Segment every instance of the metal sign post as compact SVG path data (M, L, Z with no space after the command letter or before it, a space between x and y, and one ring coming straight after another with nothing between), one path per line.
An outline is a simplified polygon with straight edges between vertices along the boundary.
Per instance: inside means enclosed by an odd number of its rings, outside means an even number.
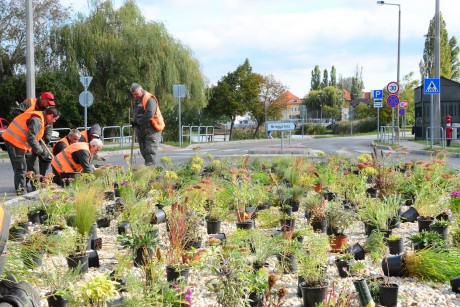
M88 129L87 118L87 108L91 106L94 100L93 94L87 90L91 82L93 77L91 76L80 76L80 81L83 85L84 87L84 91L80 93L79 97L79 101L80 105L84 107L84 124L85 130Z
M267 128L266 126L267 131L281 131L281 150L283 150L283 143L284 135L284 131L290 131L295 129L295 127L294 123L288 122L270 122L272 123L267 123Z
M397 99L397 103L396 103L396 99L393 97L397 97L397 93L399 92L400 88L398 82L396 82L392 81L387 84L387 90L390 95L387 99L387 103L392 109L392 145L394 145L395 123L394 125L395 120L394 115L394 108L398 106L399 104L399 98ZM398 124L398 131L399 129L399 122ZM390 102L388 102L388 99L390 99ZM391 105L395 104L394 106ZM392 96L391 98L389 97ZM399 132L398 135L399 137Z
M185 98L186 96L186 88L185 84L176 84L174 85L173 86L173 96L178 99L178 118L179 138L179 146L182 147L182 134L181 115L181 98ZM192 137L191 135L190 138Z
M377 140L379 140L379 120L380 116L379 111L382 106L383 98L383 91L381 90L374 90L373 92L374 104L374 108L377 108Z
M424 95L430 95L430 142L431 148L433 147L434 143L434 133L433 129L435 124L434 113L434 102L433 95L439 95L440 93L440 78L425 78L424 81Z

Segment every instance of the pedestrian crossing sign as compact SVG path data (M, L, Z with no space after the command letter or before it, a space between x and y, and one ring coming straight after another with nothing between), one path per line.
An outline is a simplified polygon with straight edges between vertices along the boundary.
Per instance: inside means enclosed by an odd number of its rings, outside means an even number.
M424 95L427 95L440 94L440 78L425 78L424 81Z

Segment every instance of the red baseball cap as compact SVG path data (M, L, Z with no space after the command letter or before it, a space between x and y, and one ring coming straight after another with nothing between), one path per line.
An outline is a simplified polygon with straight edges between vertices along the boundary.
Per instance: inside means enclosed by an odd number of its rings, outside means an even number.
M42 92L41 98L44 99L48 99L48 101L49 105L54 106L55 106L54 97L54 95L50 92L44 92L43 94Z

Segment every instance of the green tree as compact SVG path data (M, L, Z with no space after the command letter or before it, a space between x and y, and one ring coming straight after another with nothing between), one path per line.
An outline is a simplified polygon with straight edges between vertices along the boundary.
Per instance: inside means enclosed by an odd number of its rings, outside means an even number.
M20 102L26 98L25 72L26 58L26 37L25 33L26 25L26 19L24 5L24 1L0 0L0 102L0 113L6 117L16 101ZM53 87L44 87L42 79L53 69L55 61L50 54L50 46L49 33L52 28L60 26L69 20L69 9L61 5L58 0L35 0L33 3L33 15L36 74L36 90L38 95L43 91L51 90Z
M337 87L337 78L336 74L337 74L335 66L333 65L331 68L331 73L329 85L335 87Z
M321 88L323 88L329 85L328 77L328 73L327 69L324 69L323 74L323 79L321 84Z
M460 64L458 54L459 56L460 50L460 49L457 45L457 39L453 35L449 41L449 45L451 52L451 78L456 81L460 83Z
M359 68L357 64L355 71L355 75L351 80L351 87L350 94L352 99L360 98L363 90L364 88L364 83L362 77L362 73L363 67Z
M230 121L230 131L229 140L233 139L232 138L234 123L237 115L245 115L249 110L249 106L257 102L260 91L260 75L254 74L248 59L246 59L244 63L238 67L234 72L230 72L220 80L216 86L212 90L211 96L207 108L207 112L215 117L225 118L226 121Z
M318 65L315 65L314 69L311 73L311 81L310 90L319 90L321 86L321 73L320 69Z
M248 107L250 113L256 122L256 126L253 137L254 139L258 134L259 130L261 126L265 123L267 119L280 117L282 111L285 107L285 103L283 104L278 100L281 95L286 91L286 87L280 82L275 79L273 75L262 76L258 75L261 79L260 88L259 86L260 93L259 98L251 103Z
M72 94L68 99L74 103L82 87L79 81L79 75L92 75L93 79L89 89L95 97L95 103L87 110L91 122L100 122L106 125L121 125L129 121L129 108L132 98L128 90L131 83L137 82L158 98L166 122L165 137L177 135L177 125L169 125L176 122L177 114L177 100L173 98L172 89L174 84L185 84L187 89L187 98L181 100L183 114L203 108L206 104L204 77L200 69L198 61L194 58L190 49L180 43L167 32L163 24L155 22L147 22L134 0L128 0L119 9L115 10L111 1L94 1L88 16L80 14L77 20L57 29L51 33L53 52L60 73ZM74 125L81 124L81 111L73 117Z
M441 59L440 68L440 75L445 78L458 80L459 70L460 69L458 57L459 50L457 45L457 41L455 37L449 38L448 32L446 28L446 24L441 13L440 18L440 61ZM425 78L434 77L434 72L435 60L434 55L435 33L435 17L430 22L425 40L425 45L422 59L419 64L420 72L422 80Z

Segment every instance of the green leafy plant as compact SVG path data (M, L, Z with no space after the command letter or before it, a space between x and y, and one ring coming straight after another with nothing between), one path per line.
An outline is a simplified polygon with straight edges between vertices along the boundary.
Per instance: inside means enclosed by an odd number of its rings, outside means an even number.
M380 261L385 255L387 248L385 241L384 234L378 231L373 231L367 239L365 246L366 251L370 254L370 259L376 263Z
M401 239L402 237L401 235L396 233L393 233L389 235L387 239L387 241L396 241Z
M450 221L441 219L437 219L437 221L436 219L432 225L435 227L447 227L451 225Z
M442 238L440 234L434 232L422 230L421 232L413 234L408 237L409 241L417 247L418 249L422 249L430 247L439 246L445 245L446 242Z
M328 202L326 206L326 214L329 227L337 229L338 233L344 235L346 230L353 225L356 220L356 214L351 210L344 209L343 205L341 200L334 200Z
M64 270L55 269L59 266L54 259L50 259L39 269L37 275L40 279L43 284L49 291L47 296L62 296L63 298L70 299L73 297L74 286L76 282L80 279L80 268L78 267L74 269Z
M94 276L93 276L87 281L77 286L74 293L76 297L76 301L83 306L93 306L102 307L107 306L106 300L118 296L118 292L116 290L116 282L112 280L107 276L99 274Z
M309 235L305 236L302 251L297 254L298 274L303 277L307 286L318 286L324 284L325 280L325 271L328 261L329 241L328 236L325 234L311 232Z

